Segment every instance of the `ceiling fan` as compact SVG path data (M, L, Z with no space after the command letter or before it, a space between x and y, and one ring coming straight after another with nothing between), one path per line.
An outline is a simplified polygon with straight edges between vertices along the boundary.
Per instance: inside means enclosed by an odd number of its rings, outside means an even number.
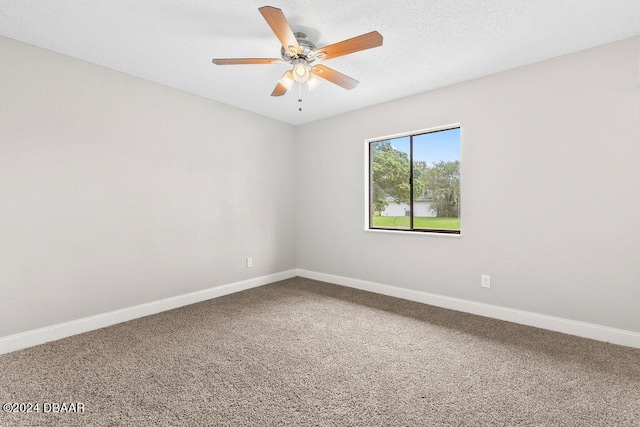
M308 40L306 34L292 31L281 9L269 6L265 6L258 9L282 45L280 58L216 58L211 61L217 65L264 64L286 63L291 64L293 68L286 72L278 82L271 95L276 96L281 96L291 89L294 82L305 83L311 91L321 83L318 77L349 90L355 88L360 82L331 68L318 64L314 64L315 61L325 60L376 47L381 46L384 38L376 31L365 34L327 46L318 49L315 44Z

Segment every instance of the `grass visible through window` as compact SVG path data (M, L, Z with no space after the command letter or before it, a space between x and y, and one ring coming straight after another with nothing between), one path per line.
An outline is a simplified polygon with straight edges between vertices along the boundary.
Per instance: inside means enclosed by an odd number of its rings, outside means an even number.
M430 217L414 217L414 228L432 229L455 230L460 230L460 218ZM373 227L399 227L408 228L410 223L408 216L373 216Z

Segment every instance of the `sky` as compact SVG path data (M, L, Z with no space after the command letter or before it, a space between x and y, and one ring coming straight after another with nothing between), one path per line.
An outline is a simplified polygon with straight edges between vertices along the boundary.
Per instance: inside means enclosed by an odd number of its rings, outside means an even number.
M414 144L414 161L425 161L432 165L436 161L447 161L460 160L460 128L446 130L413 136ZM398 150L409 153L410 141L410 136L390 140L393 147Z

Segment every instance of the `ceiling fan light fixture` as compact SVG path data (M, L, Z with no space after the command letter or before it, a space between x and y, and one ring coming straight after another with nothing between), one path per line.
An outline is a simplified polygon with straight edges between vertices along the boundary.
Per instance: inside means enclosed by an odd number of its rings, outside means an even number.
M321 84L321 79L316 76L312 74L310 74L308 79L307 82L308 90L311 91Z
M294 81L293 70L288 70L279 81L279 83L283 86L288 90L289 90L293 87Z
M310 72L309 74L309 69L305 63L301 61L295 61L293 68L293 77L295 81L302 83L306 82L309 78Z

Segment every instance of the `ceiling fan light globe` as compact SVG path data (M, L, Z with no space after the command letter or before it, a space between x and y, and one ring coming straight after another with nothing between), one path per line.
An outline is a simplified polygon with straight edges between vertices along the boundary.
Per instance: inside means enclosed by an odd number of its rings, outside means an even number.
M288 70L279 81L279 83L283 86L288 90L289 90L293 87L294 81L293 72L290 70Z
M312 74L311 73L307 81L308 90L311 91L315 89L322 82L321 79L316 76Z
M293 70L293 76L294 80L301 83L306 82L309 78L309 70L307 66L303 63L299 62L294 65Z

